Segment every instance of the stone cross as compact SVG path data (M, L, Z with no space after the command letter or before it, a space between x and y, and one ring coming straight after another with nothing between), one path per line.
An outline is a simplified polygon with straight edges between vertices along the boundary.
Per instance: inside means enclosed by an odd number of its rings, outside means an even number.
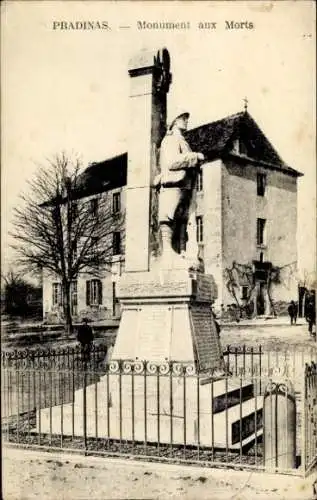
M244 102L244 111L247 112L248 106L248 100L246 96L243 100Z

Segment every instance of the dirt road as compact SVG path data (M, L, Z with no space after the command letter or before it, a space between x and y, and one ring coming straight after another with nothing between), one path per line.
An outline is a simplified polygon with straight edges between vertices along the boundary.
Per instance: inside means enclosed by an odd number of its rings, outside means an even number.
M4 500L25 500L39 498L47 500L66 500L155 499L177 498L189 500L248 500L261 499L313 500L313 482L317 480L317 473L305 480L291 476L277 475L268 475L263 473L217 469L205 469L196 467L134 462L134 461L65 455L3 448L3 457L4 488L3 495Z

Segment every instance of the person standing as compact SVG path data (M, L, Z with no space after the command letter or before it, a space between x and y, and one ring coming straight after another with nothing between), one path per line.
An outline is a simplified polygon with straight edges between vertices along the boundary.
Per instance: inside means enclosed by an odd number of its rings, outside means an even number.
M296 324L297 318L297 307L294 301L292 300L289 305L288 308L288 313L290 317L290 323L291 325Z
M83 318L82 322L83 324L79 326L77 336L77 340L80 342L81 346L81 351L82 359L84 362L88 362L90 360L90 356L93 343L93 331L91 327L88 323L88 318Z
M310 335L314 335L313 330L313 326L315 323L315 302L313 297L311 297L308 302L306 308L305 314L305 318L308 323L308 330L310 334Z

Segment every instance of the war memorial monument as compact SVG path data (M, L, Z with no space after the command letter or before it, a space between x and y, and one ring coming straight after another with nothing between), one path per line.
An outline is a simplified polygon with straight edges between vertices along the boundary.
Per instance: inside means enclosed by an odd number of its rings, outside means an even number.
M171 85L170 58L167 49L151 52L140 52L129 64L130 88L130 123L128 137L128 165L126 199L126 231L125 270L118 282L118 295L122 310L120 325L106 375L98 382L98 392L93 385L86 388L84 397L87 414L83 420L83 389L76 390L74 403L38 411L37 416L37 427L46 432L81 435L85 424L87 435L131 441L188 444L233 449L246 445L261 433L261 405L254 411L254 383L230 377L223 362L222 349L211 306L216 297L217 288L212 276L205 274L203 261L196 240L195 213L197 171L206 158L198 151L192 151L183 136L190 115L188 109L179 110L167 127L167 94Z

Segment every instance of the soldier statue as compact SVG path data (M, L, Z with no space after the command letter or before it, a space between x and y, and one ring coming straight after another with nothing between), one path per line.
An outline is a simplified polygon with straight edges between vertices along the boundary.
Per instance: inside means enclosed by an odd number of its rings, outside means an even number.
M183 134L187 129L189 116L188 112L184 111L176 115L162 141L160 151L160 173L155 180L155 185L160 188L159 203L159 220L162 239L162 257L171 258L171 254L175 253L189 261L192 267L197 269L198 263L198 247L196 233L196 186L199 167L204 158L202 153L192 151Z

